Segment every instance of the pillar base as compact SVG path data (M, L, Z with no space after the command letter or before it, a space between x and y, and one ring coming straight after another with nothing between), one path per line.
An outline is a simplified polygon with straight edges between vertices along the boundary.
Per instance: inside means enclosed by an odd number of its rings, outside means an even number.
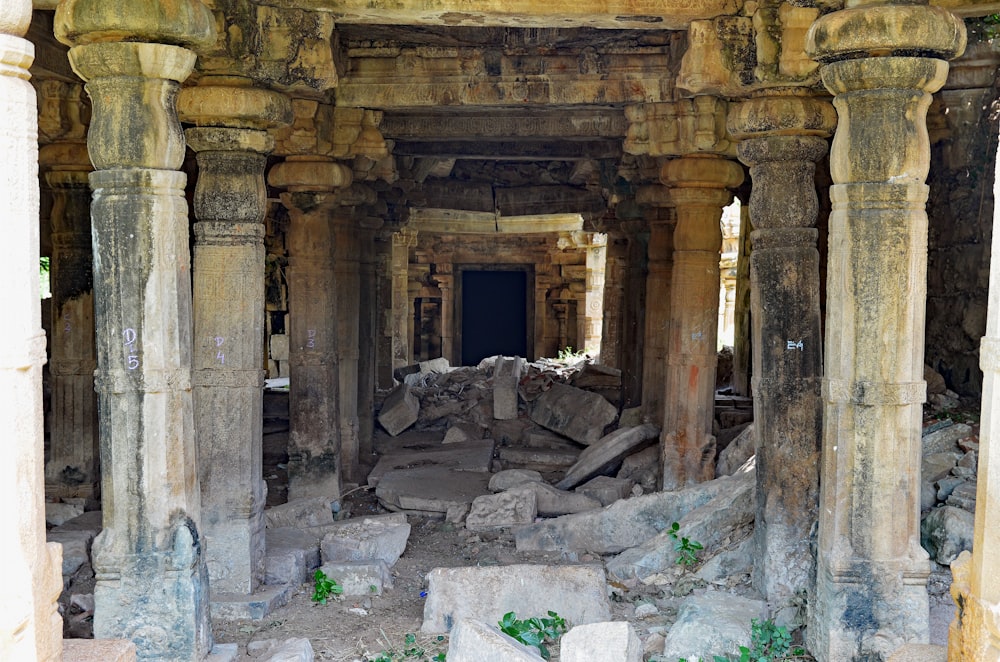
M821 562L817 573L816 596L811 602L812 611L807 644L810 651L817 659L832 662L883 662L902 646L909 643L926 644L929 640L929 606L926 586L929 569L927 563L854 561L846 563L836 571Z

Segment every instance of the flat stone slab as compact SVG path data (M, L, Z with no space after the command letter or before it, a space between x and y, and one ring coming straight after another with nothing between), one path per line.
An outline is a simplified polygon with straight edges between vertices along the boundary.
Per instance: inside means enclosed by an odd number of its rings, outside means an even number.
M518 469L551 470L566 469L577 462L581 452L579 448L562 450L504 447L497 452L502 465L507 469Z
M389 522L384 520L361 518L354 520L348 520L342 523L324 537L321 546L323 562L366 561L380 560L390 567L395 564L405 549L411 528L408 523Z
M81 515L65 522L61 525L53 528L50 532L73 531L78 531L83 530L92 531L95 537L103 528L103 519L101 511L87 511Z
M584 494L560 490L547 483L539 482L532 482L519 485L506 492L508 494L526 492L532 492L535 496L537 504L537 515L544 517L554 517L572 513L584 512L602 508L601 503L595 499Z
M392 510L417 511L436 513L446 513L450 510L469 506L477 496L490 494L488 486L490 476L489 472L458 470L440 466L434 466L390 471L382 477L376 489L376 495L384 506Z
M136 646L132 641L121 639L64 639L62 662L136 662Z
M524 645L493 627L482 622L471 619L460 619L451 630L447 655L448 662L535 662L543 660L535 648Z
M575 492L596 499L603 506L609 505L630 495L634 482L628 479L603 476L598 476L575 488Z
M435 568L427 576L428 586L421 631L427 633L447 633L461 619L470 619L488 623L497 623L505 613L513 611L522 619L546 615L549 610L556 612L572 626L611 620L611 615L604 569L599 565L577 565L555 566L522 564L510 566Z
M527 447L531 448L555 450L579 450L579 445L563 436L554 433L546 429L534 427L525 430L522 436L522 443Z
M604 436L604 428L617 417L617 409L600 395L560 383L554 383L552 388L541 395L535 402L531 412L531 419L538 424L582 444L588 445L597 441Z
M320 569L330 578L336 581L342 587L344 596L382 595L385 590L393 587L393 576L389 567L384 561L378 560L371 561L353 561L324 563Z
M741 481L754 482L753 471L705 482L676 492L658 492L619 501L601 510L568 515L527 526L517 530L514 534L518 551L586 551L603 554L616 553L638 545L653 537L689 512L707 503L717 496L734 490Z
M292 585L266 585L249 595L230 593L217 593L213 591L211 595L211 609L212 617L234 620L259 620L264 618L273 611L287 604L293 591L296 587Z
M314 497L312 498L298 499L264 510L266 528L296 527L297 528L317 526L334 522L330 499L323 497Z
M631 428L621 428L605 436L586 448L581 454L577 462L567 470L566 476L555 486L560 489L570 489L600 474L616 469L626 457L644 444L658 440L660 429L650 423Z
M530 482L543 482L543 477L539 472L531 470L517 469L508 469L493 474L489 482L489 489L494 492L501 492L522 484Z
M494 439L485 439L445 445L427 449L413 450L396 450L384 453L368 477L368 485L378 486L383 476L390 471L435 466L457 471L474 472L489 472L494 450Z

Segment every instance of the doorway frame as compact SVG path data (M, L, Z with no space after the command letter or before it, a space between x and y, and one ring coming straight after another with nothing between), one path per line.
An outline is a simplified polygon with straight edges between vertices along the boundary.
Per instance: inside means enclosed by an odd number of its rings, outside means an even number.
M527 356L523 357L526 361L535 361L535 348L533 343L535 327L535 303L534 299L535 281L535 265L531 263L457 263L452 267L457 274L452 295L454 299L453 338L453 350L455 358L461 363L463 347L464 317L463 302L464 286L464 273L468 271L519 272L525 272L525 320L524 339Z

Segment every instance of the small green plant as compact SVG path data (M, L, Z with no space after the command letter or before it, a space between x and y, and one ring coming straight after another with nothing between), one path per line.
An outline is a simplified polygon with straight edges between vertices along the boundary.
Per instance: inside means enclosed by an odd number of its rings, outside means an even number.
M429 653L425 648L417 643L416 635L408 632L404 637L403 649L399 650L391 647L383 651L373 658L365 658L370 662L400 662L406 660L411 660L437 662L446 662L446 653L440 651L428 657ZM445 637L440 635L435 638L438 645L444 642Z
M558 350L556 359L564 362L576 359L582 356L585 352L581 351L574 352L572 346L567 346L562 349Z
M678 522L673 522L671 526L667 531L668 535L674 540L674 549L678 554L674 562L679 565L690 566L696 564L698 561L697 553L703 549L703 545L699 542L685 537L679 536L678 533L680 526Z
M507 612L498 623L500 630L509 636L526 645L536 647L541 655L546 660L550 659L550 653L545 642L557 640L567 629L566 621L554 611L547 611L548 618L532 618L524 620L517 619L514 612Z
M313 576L314 580L314 592L311 599L315 602L325 605L330 597L342 594L343 588L334 580L330 578L321 570L316 570Z

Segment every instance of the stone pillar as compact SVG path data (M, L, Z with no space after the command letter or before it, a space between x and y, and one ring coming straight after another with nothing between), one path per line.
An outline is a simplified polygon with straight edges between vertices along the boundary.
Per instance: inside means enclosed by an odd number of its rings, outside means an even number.
M52 192L53 202L50 218L52 233L51 285L52 329L50 372L52 414L50 436L50 458L46 468L46 494L50 496L98 499L100 478L97 398L94 388L94 371L97 363L95 346L89 173L92 169L85 142L66 142L47 145L40 150L39 163L49 168L45 178Z
M750 260L751 250L749 212L748 206L742 206L739 240L740 244L737 259L736 296L735 301L734 320L733 372L732 385L733 391L736 395L747 396L751 394L750 382L752 355L750 308Z
M5 395L0 404L0 422L7 434L4 462L0 463L0 527L4 534L0 543L3 589L0 593L0 659L58 661L62 656L62 623L55 604L61 589L61 545L45 543L42 401L42 366L45 360L45 338L41 328L39 296L39 199L36 95L28 80L35 47L23 38L31 19L31 3L26 0L1 0L0 5L0 111L5 127L0 133L0 156L3 164L0 185L6 211L5 238L6 257L2 262L3 286L0 290L0 304L7 318L0 335L0 391Z
M712 430L714 407L717 326L720 280L719 260L722 239L720 222L722 210L733 198L729 189L739 185L744 177L742 167L732 161L712 156L696 156L667 161L661 172L661 182L671 187L670 196L675 205L677 224L673 234L674 249L670 297L670 315L666 373L666 398L662 429L663 490L672 490L714 478L715 440Z
M734 137L741 138L739 157L750 169L753 185L748 209L753 226L750 269L754 405L757 495L753 584L769 602L772 612L791 607L793 597L810 589L815 567L809 545L810 533L817 517L821 426L821 390L822 360L817 217L818 201L815 184L815 164L827 153L827 137L836 126L836 112L828 102L802 96L764 96L743 102L730 110L729 127Z
M339 382L338 387L338 425L341 448L341 464L343 477L354 484L362 481L359 465L358 375L359 347L360 282L359 261L360 243L358 222L352 214L353 207L341 207L334 210L332 220L334 297L335 307L333 312L337 347L336 362Z
M628 408L634 407L643 402L643 382L646 363L644 359L645 346L644 342L647 293L646 289L647 271L647 247L648 239L647 224L643 221L626 221L621 224L628 239L628 255L626 275L624 322L622 335L623 407Z
M649 185L638 188L636 199L639 204L648 208L647 215L649 238L647 249L647 273L645 286L646 300L642 372L642 406L644 418L662 427L665 398L668 332L671 300L671 282L673 270L673 240L675 217L668 191L664 186Z
M374 425L374 394L376 386L377 364L376 360L378 308L376 290L376 246L375 237L384 222L378 217L366 217L360 221L359 248L359 348L358 352L357 409L359 427L358 454L361 465L368 463L374 451L373 445Z
M199 86L182 90L178 103L181 119L197 126L186 130L187 143L197 155L198 175L194 198L193 314L194 318L193 364L194 414L198 437L203 531L206 561L214 594L251 594L262 581L265 549L263 511L267 487L262 478L262 350L264 339L264 218L266 214L266 189L263 176L267 154L273 149L273 141L264 128L288 123L291 109L284 95L250 87L248 79L206 77Z
M604 303L607 257L607 235L600 233L588 233L586 247L586 265L584 303L584 330L580 348L588 352L596 353L598 360L600 359L601 343L604 309Z
M441 292L441 356L448 360L454 366L458 360L454 355L454 283L453 266L449 263L438 263L437 272L434 277Z
M392 304L392 271L391 267L392 237L395 233L384 228L376 235L375 253L376 334L376 388L380 390L391 390L393 386L393 332L394 310Z
M615 228L607 233L607 246L605 279L603 297L603 306L600 355L602 365L622 369L622 342L626 289L626 280L628 240L619 229Z
M290 424L289 443L289 500L312 497L339 498L341 472L340 441L338 424L339 376L336 362L337 344L334 316L336 308L333 260L334 237L331 217L338 204L336 189L350 185L353 176L347 167L324 158L294 156L273 167L268 176L270 185L287 190L281 196L282 203L288 208L291 220L287 236L289 263L287 275L289 303Z
M177 171L183 161L185 144L174 106L180 84L194 68L195 54L185 46L207 46L215 42L214 19L201 2L127 2L103 6L104 14L86 1L64 0L55 14L55 35L70 46L69 62L84 81L94 106L88 137L89 154L96 169L91 175L95 314L98 355L97 388L100 400L103 530L93 543L92 559L96 575L94 633L97 638L130 638L136 643L140 659L202 660L211 648L207 576L200 536L200 501L191 386L191 291L185 175ZM170 43L147 43L156 38Z
M393 370L410 364L411 351L410 347L412 335L410 331L412 324L412 315L408 273L409 265L409 249L416 244L416 232L406 229L392 234L390 260L389 266L392 280L391 291L391 310L392 366Z
M839 121L830 156L832 178L825 355L823 439L816 595L812 602L807 644L819 661L885 659L904 643L926 643L928 636L927 555L920 545L919 515L922 405L925 399L923 358L927 225L925 208L930 151L925 119L931 96L945 81L949 59L964 50L964 24L943 9L917 4L896 5L853 1L846 9L821 17L809 31L807 51L822 64L823 83L834 95ZM918 56L886 55L900 51Z

